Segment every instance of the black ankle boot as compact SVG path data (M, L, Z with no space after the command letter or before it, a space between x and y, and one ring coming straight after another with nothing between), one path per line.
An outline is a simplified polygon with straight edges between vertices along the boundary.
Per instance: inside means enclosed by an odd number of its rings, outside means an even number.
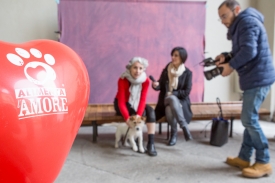
M176 144L177 140L177 133L175 132L171 132L170 140L169 141L167 145L170 146L174 146Z
M149 144L148 142L147 147L147 154L151 156L157 156L157 152L153 143L151 143Z
M184 126L182 128L184 136L186 141L192 140L193 139L191 134L188 128Z

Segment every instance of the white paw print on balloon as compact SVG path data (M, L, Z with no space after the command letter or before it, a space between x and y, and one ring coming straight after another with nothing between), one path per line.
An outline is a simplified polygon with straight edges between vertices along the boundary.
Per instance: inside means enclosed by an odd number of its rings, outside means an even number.
M52 67L49 65L54 65L55 61L54 57L50 54L44 54L44 59L46 63L41 62L37 61L32 61L26 64L24 68L24 73L27 79L31 82L37 85L42 85L47 82L47 81L52 80L52 81L56 79L56 74ZM30 53L28 51L21 48L15 48L15 50L17 54L9 53L6 56L9 61L13 64L17 66L23 66L24 64L23 58L30 58L30 54L34 56L34 57L39 59L42 58L42 53L38 50L34 48L30 48ZM41 73L43 72L38 73L37 78L39 78L39 80L36 79L30 76L27 71L28 68L32 68L34 69L38 67L39 66L40 66L44 68L46 73Z

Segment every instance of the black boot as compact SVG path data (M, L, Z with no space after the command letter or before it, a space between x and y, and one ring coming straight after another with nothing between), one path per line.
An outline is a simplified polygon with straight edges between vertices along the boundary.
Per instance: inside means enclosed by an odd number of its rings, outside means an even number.
M174 146L176 144L177 138L177 125L176 120L175 122L171 124L171 134L170 139L167 145L170 146Z
M192 140L193 139L191 134L188 128L186 127L188 126L183 126L182 128L184 136L186 141Z
M147 150L147 154L151 156L156 156L157 154L154 144L154 134L148 134L148 139Z
M157 156L157 152L155 148L154 143L148 143L147 146L147 154L151 156Z
M177 140L177 133L172 133L171 131L171 136L169 142L168 141L168 146L174 146L176 144Z

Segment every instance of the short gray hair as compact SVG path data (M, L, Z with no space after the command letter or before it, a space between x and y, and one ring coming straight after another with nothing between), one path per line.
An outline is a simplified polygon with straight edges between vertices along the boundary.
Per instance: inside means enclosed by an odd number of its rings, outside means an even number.
M126 66L127 70L128 68L128 71L135 62L139 62L144 66L144 70L147 70L145 69L149 66L148 61L147 59L140 57L133 57Z
M235 8L237 7L235 6L240 6L240 4L235 0L227 0L223 1L223 3L219 6L218 10L219 9L224 5L230 9L233 10Z

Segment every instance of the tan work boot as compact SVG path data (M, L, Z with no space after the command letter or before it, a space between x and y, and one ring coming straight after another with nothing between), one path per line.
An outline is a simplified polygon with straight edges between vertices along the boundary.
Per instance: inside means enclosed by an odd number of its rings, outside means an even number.
M246 168L250 166L250 162L246 161L243 160L238 157L227 157L226 163L229 165L233 166L238 167L241 169Z
M270 163L266 164L256 163L255 164L247 168L244 168L242 171L242 175L246 177L253 178L258 178L269 175L272 173L272 167Z

